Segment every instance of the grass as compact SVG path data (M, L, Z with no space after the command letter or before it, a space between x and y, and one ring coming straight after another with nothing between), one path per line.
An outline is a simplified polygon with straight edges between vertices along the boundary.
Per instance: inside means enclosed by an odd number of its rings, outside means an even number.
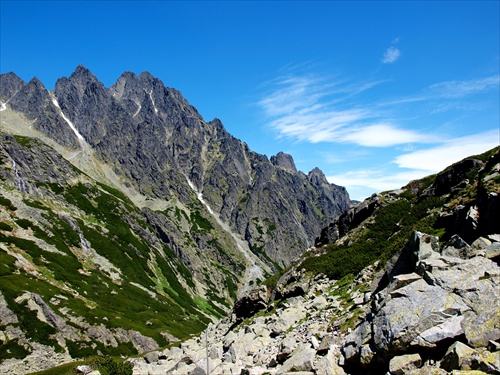
M141 235L155 232L145 221L144 214L121 193L106 186L80 182L73 185L39 183L39 188L45 187L69 203L64 214L68 219L53 210L59 206L42 199L27 197L22 201L33 209L39 210L45 220L36 223L23 217L13 217L16 226L33 231L30 238L19 238L9 235L14 226L0 222L0 240L13 251L20 253L38 268L38 278L14 267L15 258L0 249L0 287L9 307L20 318L19 327L35 341L61 349L51 337L55 332L54 328L38 320L35 313L16 303L15 299L27 290L39 294L47 304L55 295L62 295L57 306L51 305L55 313L61 315L60 309L68 309L73 316L80 316L90 325L104 323L108 329L119 328L137 331L145 336L153 338L160 346L168 344L161 332L167 332L181 339L203 330L211 320L199 311L221 318L226 313L210 301L194 300L178 279L183 278L188 286L195 288L191 273L166 244L158 243L154 247ZM122 343L116 348L105 346L100 341L83 342L66 340L71 356L84 357L95 354L97 350L106 355L129 355L138 354L130 342ZM121 271L122 280L116 283L112 281L99 265L74 255L77 248L84 257L80 234L91 244L91 248ZM194 211L191 218L199 231L210 231L212 227L209 221L203 218L200 211ZM6 353L12 357L26 356L22 348L11 341L11 348ZM12 211L16 209L8 198L0 197L0 204ZM48 252L40 245L42 241L55 247L59 252ZM221 300L214 286L210 299L227 304L226 300ZM136 283L156 293L156 298L132 284ZM154 270L150 263L152 253L156 254ZM187 217L184 212L179 211L179 217ZM226 281L236 287L229 276ZM83 268L86 274L79 274ZM68 286L73 292L67 291Z
M75 370L79 366L88 366L95 370L99 371L101 375L131 375L133 372L133 364L126 362L122 359L110 356L92 356L83 361L69 363L43 371L32 373L29 375L76 375L80 373Z
M314 274L322 273L333 279L339 279L349 274L356 274L364 268L377 260L381 259L383 263L400 250L411 234L416 229L431 232L435 230L434 225L436 217L429 216L429 211L442 206L444 202L443 198L429 197L420 200L413 195L411 199L403 198L381 207L376 214L375 221L367 227L353 243L345 244L330 244L325 247L326 252L324 255L309 257L302 262L301 267Z

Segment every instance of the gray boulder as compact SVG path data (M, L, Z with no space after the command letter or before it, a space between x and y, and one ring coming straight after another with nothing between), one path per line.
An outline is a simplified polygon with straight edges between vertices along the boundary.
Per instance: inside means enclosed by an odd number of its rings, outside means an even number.
M402 375L406 374L410 370L418 368L422 365L422 360L419 354L415 354L410 354L399 356L392 358L389 364L389 371L391 375Z

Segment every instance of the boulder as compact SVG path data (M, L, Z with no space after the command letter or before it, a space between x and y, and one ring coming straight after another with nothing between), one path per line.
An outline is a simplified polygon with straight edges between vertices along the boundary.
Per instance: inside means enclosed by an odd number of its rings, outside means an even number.
M236 302L233 308L233 312L237 319L245 319L250 317L254 315L258 312L267 308L267 304L269 300L269 295L266 286L261 286L250 291Z
M346 374L343 368L338 365L338 358L333 351L329 351L326 355L317 359L316 370L316 375L344 375Z
M441 361L441 367L447 371L451 371L457 369L470 370L473 356L476 352L475 350L466 345L461 342L457 341L449 347L449 348Z
M442 251L442 255L457 257L463 259L467 259L473 256L474 252L471 246L470 246L459 236L455 234L449 240L444 247Z
M144 355L144 359L146 362L147 363L157 363L159 359L159 352L155 351L151 352L150 352Z
M285 361L281 369L283 373L289 372L308 371L314 371L313 360L315 357L316 351L307 344L302 344L297 347L291 355L290 358Z
M471 247L475 250L481 250L490 245L491 245L491 241L483 237L478 237L473 243L472 241Z
M441 288L429 285L422 279L397 290L397 295L393 294L388 297L384 307L376 314L373 320L373 335L374 343L377 349L388 352L393 351L406 351L410 345L419 345L427 347L435 347L440 340L457 337L463 333L459 324L459 319L455 317L470 309L457 295L447 292ZM442 328L447 328L447 331L437 334L426 332L438 326Z
M409 371L418 368L422 365L422 360L419 354L410 354L394 357L390 360L389 367L389 371L391 375L404 375Z

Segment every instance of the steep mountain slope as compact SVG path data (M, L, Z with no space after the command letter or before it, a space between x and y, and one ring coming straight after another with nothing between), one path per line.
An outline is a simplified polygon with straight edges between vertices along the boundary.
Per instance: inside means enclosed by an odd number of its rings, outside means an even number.
M33 127L62 145L83 153L87 143L98 160L107 164L115 175L113 182L128 186L143 196L162 200L179 199L183 204L190 200L190 180L217 215L249 243L252 251L276 263L280 267L285 266L311 244L311 240L326 223L349 206L350 202L345 189L328 183L321 171L315 170L306 175L297 171L290 156L277 155L270 160L249 150L247 146L227 133L219 120L207 123L178 91L166 88L161 81L146 73L136 76L132 73L124 73L112 87L107 89L85 68L80 65L70 77L59 79L52 95L35 78L12 95L20 83L10 75L3 76L0 96L7 98L7 105L33 121ZM80 167L86 172L97 169L93 164Z
M209 327L206 332L175 347L149 353L142 358L131 359L135 374L165 373L178 375L196 373L205 374L208 367L210 374L287 374L298 373L310 375L381 374L401 375L500 374L500 222L499 218L500 170L500 147L487 153L466 159L433 176L411 182L400 190L375 195L346 212L328 226L317 241L318 247L306 254L288 270L271 278L236 303L230 316Z
M292 157L281 153L270 158L254 153L242 142L228 134L219 120L206 122L178 91L168 88L148 73L124 73L112 87L106 88L85 68L80 65L70 77L58 79L54 91L48 91L37 78L25 83L12 73L0 75L0 255L2 259L0 274L0 319L3 371L12 371L22 357L21 372L49 367L68 360L93 354L130 354L155 349L200 331L210 320L224 316L238 296L276 270L288 265L313 243L321 228L351 205L345 188L328 183L322 172L316 169L306 175L296 170Z

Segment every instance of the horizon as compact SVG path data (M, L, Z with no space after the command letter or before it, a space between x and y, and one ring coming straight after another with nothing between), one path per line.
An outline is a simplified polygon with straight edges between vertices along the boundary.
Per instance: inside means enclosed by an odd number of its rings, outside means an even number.
M438 172L463 158L490 150L500 144L500 41L499 2L482 1L425 3L359 2L107 2L1 1L0 74L13 72L26 82L36 76L51 91L57 79L70 75L81 63L108 88L127 70L137 74L148 71L166 86L178 89L207 122L218 117L230 134L248 144L251 150L270 157L281 151L292 155L298 170L307 173L316 167L322 170L330 182L345 187L353 200L362 200L376 192L397 189L416 179Z

